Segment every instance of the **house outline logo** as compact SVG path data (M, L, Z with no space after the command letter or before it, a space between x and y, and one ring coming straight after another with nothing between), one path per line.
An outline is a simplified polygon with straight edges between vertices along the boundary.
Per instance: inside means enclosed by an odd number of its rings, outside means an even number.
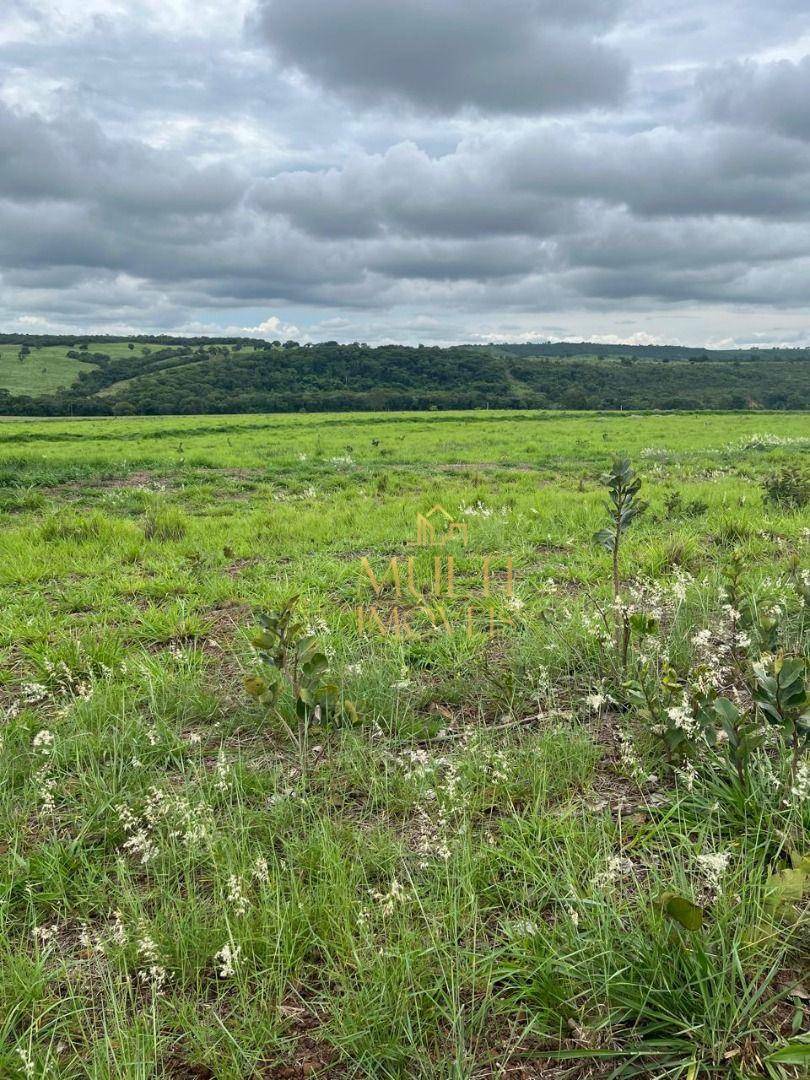
M457 521L441 504L437 503L426 514L418 513L416 519L417 529L416 546L425 547L444 547L450 540L460 539L464 547L468 545L468 526L466 522ZM445 527L440 532L437 527L440 523Z

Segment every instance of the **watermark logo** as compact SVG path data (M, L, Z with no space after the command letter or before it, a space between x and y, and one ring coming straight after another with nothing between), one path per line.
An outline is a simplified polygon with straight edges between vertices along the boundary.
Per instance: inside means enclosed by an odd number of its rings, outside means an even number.
M459 539L466 548L469 539L467 523L454 520L451 514L440 504L436 504L425 514L417 513L416 524L416 546L422 547L439 546L444 547L450 540Z
M358 605L355 610L358 631L398 637L416 637L423 629L451 633L462 631L469 637L482 632L493 637L503 626L514 624L507 611L517 609L518 603L514 595L514 571L512 555L486 553L467 555L463 550L469 545L469 528L467 522L457 520L439 503L427 511L416 515L416 540L407 546L421 549L418 555L406 554L389 558L387 564L374 566L367 556L362 557L359 564L361 589L371 591L370 603ZM447 549L451 543L458 545L452 555Z

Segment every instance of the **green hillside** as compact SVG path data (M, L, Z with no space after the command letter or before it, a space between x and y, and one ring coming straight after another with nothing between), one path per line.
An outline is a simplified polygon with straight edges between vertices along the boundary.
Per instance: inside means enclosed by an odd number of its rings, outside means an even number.
M20 358L20 345L0 345L0 388L16 395L24 394L33 396L52 393L58 389L72 385L81 370L90 370L92 365L80 360L66 357L66 348L58 346L44 347L34 350Z
M34 397L51 394L74 385L82 372L88 373L97 368L100 357L113 361L125 360L131 365L138 365L147 359L155 347L137 341L96 339L82 339L64 338L57 344L41 344L36 338L21 336L16 340L7 340L7 335L0 338L0 389L15 395L28 395Z
M810 404L810 349L787 349L711 351L670 346L602 346L586 343L439 347L324 343L309 345L241 339L161 338L127 339L13 339L0 336L6 378L0 382L0 412L7 415L106 415L503 408L532 409L797 410Z

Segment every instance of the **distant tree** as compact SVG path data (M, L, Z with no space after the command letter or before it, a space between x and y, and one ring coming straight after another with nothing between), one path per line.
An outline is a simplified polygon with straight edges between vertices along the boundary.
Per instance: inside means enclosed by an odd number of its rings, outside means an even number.
M589 407L593 407L593 403L589 403L588 399L584 391L578 387L572 387L566 390L562 396L562 403L565 408L577 410L587 409Z

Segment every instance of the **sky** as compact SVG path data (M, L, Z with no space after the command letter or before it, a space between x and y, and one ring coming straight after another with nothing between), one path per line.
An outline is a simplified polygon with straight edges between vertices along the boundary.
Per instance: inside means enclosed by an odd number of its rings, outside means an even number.
M270 338L435 344L558 339L721 346L810 343L810 4L805 0L437 0L2 0L0 7L0 330L31 332L241 334Z

